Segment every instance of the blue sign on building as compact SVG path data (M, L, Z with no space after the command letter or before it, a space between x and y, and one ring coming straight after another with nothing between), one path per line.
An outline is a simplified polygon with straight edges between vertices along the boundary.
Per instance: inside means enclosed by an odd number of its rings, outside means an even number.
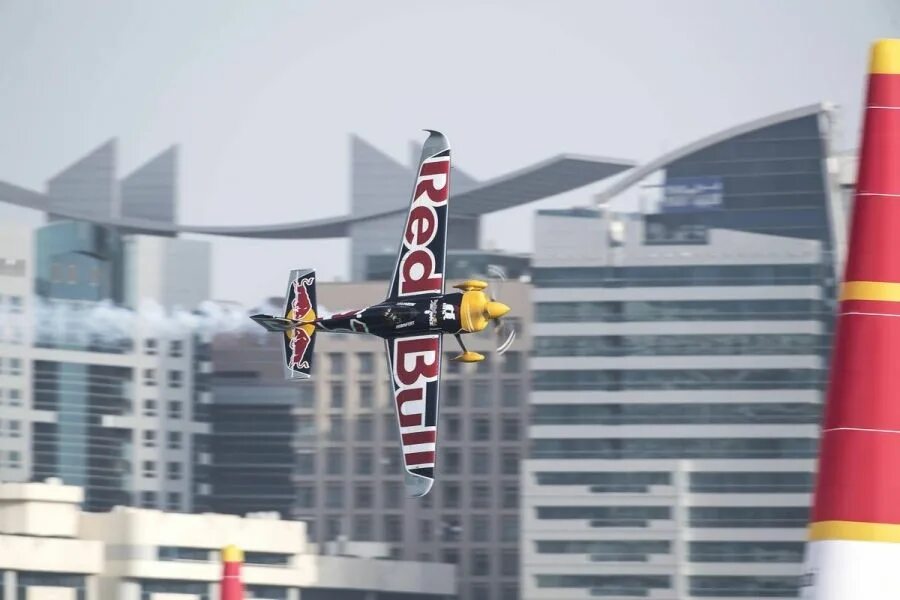
M667 179L664 188L664 197L660 204L660 211L668 213L675 212L696 212L721 208L724 194L724 187L720 177L682 177Z

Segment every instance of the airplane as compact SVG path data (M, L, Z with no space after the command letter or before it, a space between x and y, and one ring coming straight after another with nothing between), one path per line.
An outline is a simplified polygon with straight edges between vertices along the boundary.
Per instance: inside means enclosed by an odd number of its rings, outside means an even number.
M310 379L316 335L320 332L375 335L384 339L392 383L405 470L405 488L410 497L426 496L434 484L436 458L439 394L443 335L448 334L455 336L462 352L451 360L469 363L484 361L485 355L466 349L462 335L483 331L492 322L499 336L503 326L501 318L511 310L507 305L486 294L487 282L472 278L453 286L458 292L445 293L445 274L450 186L451 155L448 140L439 131L425 130L430 134L423 145L412 196L387 297L374 305L325 317L317 315L315 271L310 269L291 270L282 316L256 314L249 317L268 331L283 334L283 355L286 380ZM517 333L513 328L505 340L495 351L502 355L512 344Z

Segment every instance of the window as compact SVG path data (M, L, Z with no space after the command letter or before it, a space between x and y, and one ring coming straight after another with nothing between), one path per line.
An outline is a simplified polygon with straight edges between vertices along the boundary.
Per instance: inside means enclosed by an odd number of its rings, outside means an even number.
M157 407L155 399L145 399L143 405L143 412L144 416L156 416L157 412Z
M310 452L300 452L296 454L295 471L297 475L311 475L315 474L315 455Z
M9 406L21 406L21 392L19 389L12 388L8 390Z
M519 600L519 592L517 584L503 584L501 591L501 595L500 600Z
M359 398L358 402L360 408L371 408L374 404L374 396L375 392L372 383L368 382L361 382L359 385Z
M443 405L447 407L458 407L461 403L461 387L459 381L445 381L444 386Z
M172 511L176 511L180 510L181 506L181 494L177 492L169 492L167 495L167 510Z
M342 383L336 382L331 383L330 390L331 401L330 408L333 409L340 409L344 408L344 387Z
M146 478L155 478L156 474L156 464L152 461L143 461L142 465L143 469L143 476Z
M421 519L420 522L420 527L419 536L421 542L431 542L433 537L433 530L432 521L427 519Z
M501 517L501 541L506 542L517 542L519 537L518 516L512 515L505 515Z
M562 439L542 438L533 441L532 458L602 458L606 459L641 458L799 458L815 458L818 442L812 438L568 438Z
M157 355L157 340L153 338L146 339L144 344L145 354L150 355Z
M443 506L446 508L458 508L460 505L460 488L458 484L454 483L445 483L443 487Z
M17 468L21 466L20 464L21 456L20 451L9 451L8 454L9 466L13 468Z
M143 446L147 448L151 448L156 447L156 431L150 430L144 430L143 433Z
M489 486L484 484L477 484L472 487L472 491L471 506L474 508L489 508L491 505L491 490Z
M329 417L330 426L328 434L329 439L335 441L343 441L345 436L344 421L343 416L337 415L333 415Z
M490 521L488 517L484 515L476 515L471 518L471 525L470 534L472 542L486 542L490 540Z
M372 520L371 515L360 515L358 514L353 517L353 539L360 541L373 541Z
M520 435L519 422L517 418L513 417L505 417L502 422L502 429L501 436L504 441L518 441Z
M509 381L502 381L502 389L501 402L504 407L519 407L521 402L521 389L518 381Z
M476 407L483 408L491 406L492 402L491 387L491 381L479 379L473 382L473 393L471 401L471 406Z
M472 439L475 441L485 441L490 440L491 435L489 418L483 417L476 417L473 421Z
M401 483L394 481L388 481L384 483L384 501L387 508L401 507L403 503L402 498Z
M345 371L345 355L338 353L329 353L329 360L331 367L331 373L334 375L339 374L343 374Z
M10 375L21 375L22 370L22 366L21 359L17 358L10 358L9 362L10 364Z
M503 355L502 363L503 367L503 372L508 373L519 373L522 369L521 353L516 351L508 352Z
M517 475L519 471L519 457L516 453L510 452L504 452L502 456L502 473L505 475Z
M443 452L443 457L441 461L440 466L443 470L445 474L458 474L460 471L460 454L458 450L449 448Z
M459 541L462 531L459 517L451 515L446 515L441 524L441 539L446 542L455 541Z
M371 441L373 437L374 424L371 416L364 415L359 417L356 422L356 441Z
M446 431L447 439L453 441L459 441L461 434L460 417L453 415L448 415L445 420Z
M315 488L311 485L304 484L296 486L296 503L299 508L315 508Z
M457 549L453 548L446 548L441 551L441 562L448 564L459 564L459 554Z
M366 449L357 449L355 456L355 472L359 475L368 475L373 473L373 456L371 451Z
M328 540L333 540L342 534L342 518L338 516L331 516L326 518L326 535Z
M515 550L511 550L503 549L501 556L501 574L505 576L518 576L518 552Z
M182 436L181 432L171 431L168 434L168 440L167 447L170 449L180 449L182 446Z
M148 386L156 386L156 373L155 369L144 369L144 384Z
M339 448L329 448L326 452L326 473L330 475L340 475L344 473L344 456L343 449Z
M177 370L170 370L168 374L170 388L182 388L182 372Z
M504 484L502 491L502 508L518 508L518 486L515 484Z
M179 340L172 340L169 345L169 355L172 357L181 357L183 354L183 342Z
M370 374L374 372L374 358L372 353L359 353L357 356L359 364L359 373L366 374Z
M471 566L470 571L473 576L486 576L490 574L490 562L488 552L481 550L474 550L471 555ZM475 594L472 595L477 597Z
M152 491L142 491L141 494L141 506L147 508L155 508L157 500L156 497L156 493Z
M471 463L470 470L472 474L488 474L490 471L490 457L487 451L481 450L474 450L470 456Z
M315 388L311 385L302 385L298 387L298 408L313 408L315 399Z
M471 585L470 589L471 591L470 596L470 600L490 600L489 588L486 584L476 583ZM473 575L477 574L473 570ZM474 556L473 559L474 562Z
M326 492L326 507L331 508L343 508L344 504L344 487L342 483L335 482L326 484L325 494Z
M400 515L386 515L384 518L385 537L388 542L401 542L403 539L403 524Z
M356 484L354 490L354 504L357 509L362 508L371 508L373 504L373 492L370 484Z
M9 435L13 438L17 438L21 436L20 429L20 421L16 420L11 420L8 422L9 430Z
M169 418L174 419L180 419L182 416L182 401L173 401L168 402L168 414Z
M15 313L21 313L23 305L21 296L16 296L14 295L9 297L10 312Z
M177 462L168 462L168 479L174 481L181 480L182 476L182 465Z

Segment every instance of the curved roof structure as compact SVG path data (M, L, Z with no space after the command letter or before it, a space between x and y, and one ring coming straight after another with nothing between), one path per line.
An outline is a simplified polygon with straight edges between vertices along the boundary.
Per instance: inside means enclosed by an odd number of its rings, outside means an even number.
M713 134L671 151L632 170L615 183L602 191L595 196L595 204L601 204L605 203L650 175L683 157L688 156L698 151L737 136L769 126L803 117L831 111L831 105L824 103L818 103L770 115L741 124Z
M88 214L53 201L48 195L0 181L0 201L44 212L63 219L84 220L101 225L113 226L131 232L170 236L182 233L204 234L250 238L293 239L337 238L349 235L349 225L407 211L408 198L398 199L398 208L358 215L345 215L307 221L274 224L238 226L184 225L144 218L130 217L117 217ZM632 161L571 155L561 155L511 173L483 182L455 196L454 214L462 216L477 216L517 206L569 191L604 179L636 166Z

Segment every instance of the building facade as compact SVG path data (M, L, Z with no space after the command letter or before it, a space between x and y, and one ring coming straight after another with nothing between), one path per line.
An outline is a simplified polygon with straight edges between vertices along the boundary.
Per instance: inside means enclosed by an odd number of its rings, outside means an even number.
M531 438L530 456L523 466L522 547L522 599L650 596L674 600L693 598L796 597L814 472L823 385L826 375L844 219L829 163L830 112L824 107L810 107L752 123L693 144L641 170L603 200L639 183L643 214L621 215L595 208L543 212L538 216L533 275L535 309Z
M205 471L209 462L206 415L211 399L204 380L208 375L208 347L192 329L172 319L173 311L190 311L209 297L209 247L203 242L129 233L91 222L54 218L38 226L12 218L5 226L2 249L4 268L0 270L0 366L0 399L3 409L0 421L0 481L31 481L54 477L83 488L87 510L106 510L116 505L138 505L184 511L205 507L203 499L209 492ZM115 172L115 144L109 143L52 179L48 186L54 201L47 209L70 202L90 207L89 214L113 212L121 200L117 185L108 178ZM174 189L174 173L155 162L151 170L138 169L124 193L124 207L130 207L142 189Z
M120 507L108 512L82 512L78 506L83 497L81 488L52 483L0 484L0 600L217 600L222 573L220 549L233 544L244 550L242 578L247 599L281 600L448 600L455 597L453 570L451 566L387 560L383 549L375 545L342 544L339 554L314 554L302 522L281 520L265 513L242 518L228 515L167 513L160 510Z

